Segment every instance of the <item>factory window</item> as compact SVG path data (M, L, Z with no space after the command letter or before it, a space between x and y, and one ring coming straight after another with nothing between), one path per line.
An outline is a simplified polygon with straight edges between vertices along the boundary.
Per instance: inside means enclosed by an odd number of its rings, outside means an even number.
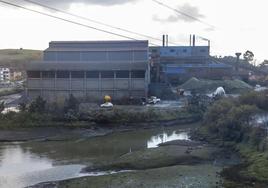
M207 51L205 49L201 49L200 52L205 53Z
M154 53L157 53L157 49L152 49L153 54Z
M129 71L117 71L116 73L116 77L119 78L129 78Z
M57 74L57 78L69 78L69 71L58 71Z
M55 78L55 72L53 71L43 71L42 73L42 77L45 78Z
M114 78L114 72L112 71L102 71L101 73L101 77L104 78Z
M89 78L99 78L99 72L97 71L87 71L86 73L86 77Z
M131 76L133 78L145 78L145 71L132 71Z
M71 77L74 78L84 78L84 71L72 71L71 73Z
M41 76L40 75L40 71L29 71L27 72L28 78L40 78Z
M183 49L183 53L187 53L187 49Z
M176 51L174 49L170 49L170 52L173 53Z

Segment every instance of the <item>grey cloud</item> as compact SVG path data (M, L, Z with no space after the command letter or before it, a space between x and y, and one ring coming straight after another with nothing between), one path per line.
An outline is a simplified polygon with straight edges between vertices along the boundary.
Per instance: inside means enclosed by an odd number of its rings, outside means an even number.
M193 17L199 19L206 17L204 15L200 13L199 8L191 5L187 3L181 6L178 6L176 9L181 12L191 16L191 17L182 14L176 13L172 14L165 18L159 18L159 16L158 15L154 15L153 18L154 21L163 22L176 22L180 21L189 22L193 22L197 21L197 20L190 18Z
M210 32L215 31L215 27L208 27L204 29L205 31Z

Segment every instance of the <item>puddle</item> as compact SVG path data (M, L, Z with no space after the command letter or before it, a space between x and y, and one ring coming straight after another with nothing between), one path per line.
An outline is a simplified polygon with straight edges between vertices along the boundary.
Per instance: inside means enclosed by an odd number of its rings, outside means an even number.
M149 139L151 140L148 140L147 144L147 148L154 148L158 147L159 144L175 140L190 140L189 137L188 132L178 132L174 131L170 134L169 134L165 132L161 134L155 135L157 136L153 136Z

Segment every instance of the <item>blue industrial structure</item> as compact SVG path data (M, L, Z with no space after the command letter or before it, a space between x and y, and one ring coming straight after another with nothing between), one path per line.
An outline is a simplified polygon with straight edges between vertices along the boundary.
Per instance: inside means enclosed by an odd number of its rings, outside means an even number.
M196 46L194 41L193 45L187 46L168 46L150 47L150 52L152 71L152 82L182 82L191 77L195 77L215 79L232 74L233 70L232 66L217 62L210 57L210 46Z

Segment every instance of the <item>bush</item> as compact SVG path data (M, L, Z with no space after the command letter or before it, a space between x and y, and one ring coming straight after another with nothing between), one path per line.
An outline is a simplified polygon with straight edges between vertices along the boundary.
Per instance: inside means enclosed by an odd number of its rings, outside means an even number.
M237 104L237 102L232 99L224 99L217 102L209 108L205 116L204 120L204 124L208 129L208 131L216 137L221 139L225 141L229 141L240 142L245 138L244 136L249 130L249 124L252 117L257 111L259 109L253 105L245 105Z
M268 92L266 91L262 92L252 92L245 94L240 97L239 98L239 103L244 104L252 105L256 105L259 108L263 110L268 110Z
M29 107L29 112L34 113L44 113L46 109L46 101L40 96L38 97L33 101L31 103Z
M4 111L5 107L5 103L3 102L1 102L0 105L0 113L2 113Z
M64 112L66 113L70 110L72 110L76 112L77 112L79 107L79 103L77 99L71 94L69 98L65 101Z
M266 130L261 127L256 127L252 128L252 130L250 134L250 140L253 146L255 146L257 150L262 152L266 150L266 140L267 134Z

